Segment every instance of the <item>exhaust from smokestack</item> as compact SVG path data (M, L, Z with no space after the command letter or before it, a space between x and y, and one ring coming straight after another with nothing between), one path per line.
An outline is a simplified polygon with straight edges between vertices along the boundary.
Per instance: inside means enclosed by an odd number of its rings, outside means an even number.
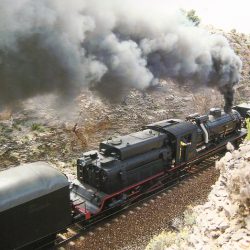
M55 92L64 97L72 97L83 86L91 86L107 97L120 95L123 90L129 87L144 89L154 84L160 79L171 79L180 84L191 82L195 85L202 85L218 89L225 96L225 111L230 112L233 100L233 86L240 80L241 61L230 47L228 41L220 35L212 35L200 28L196 27L181 12L169 12L163 8L159 2L152 1L112 0L103 1L99 0L75 0L71 1L61 0L23 0L19 1L9 0L1 0L0 8L0 106L14 101L41 94Z

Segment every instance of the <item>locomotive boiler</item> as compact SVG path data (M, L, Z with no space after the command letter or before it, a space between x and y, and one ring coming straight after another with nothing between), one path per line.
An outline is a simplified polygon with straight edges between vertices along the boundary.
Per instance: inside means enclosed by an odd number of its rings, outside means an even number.
M84 154L83 158L77 160L77 164L78 168L77 169L78 178L80 181L90 185L105 193L110 194L154 175L164 170L172 161L172 153L171 148L168 144L168 135L149 129L147 129L142 131L117 138L112 138L101 143L99 151L94 151Z
M219 109L211 109L209 114L201 116L196 113L187 117L186 121L175 119L166 120L145 126L143 130L129 135L113 138L100 143L99 150L85 153L77 162L77 174L79 182L87 184L105 193L110 194L116 192L136 183L140 182L159 173L166 172L172 168L184 163L188 162L198 157L206 151L226 142L228 137L236 138L242 133L241 128L241 117L239 113L234 110L229 114L225 113Z

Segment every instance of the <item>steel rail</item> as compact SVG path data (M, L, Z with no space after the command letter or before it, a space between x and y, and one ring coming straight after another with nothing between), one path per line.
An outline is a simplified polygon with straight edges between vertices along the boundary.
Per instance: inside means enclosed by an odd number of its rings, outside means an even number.
M194 165L190 164L185 167L178 172L175 171L176 177L169 176L170 180L169 180L164 184L163 188L153 191L149 190L149 194L145 193L142 194L143 198L133 201L128 200L126 204L122 207L111 213L107 214L109 210L106 210L99 215L93 222L85 224L86 222L84 219L72 224L72 225L68 226L65 230L70 229L68 230L75 233L67 237L65 234L63 239L57 238L55 241L46 243L46 244L38 247L37 249L45 249L49 245L55 243L54 247L50 248L55 249L65 245L70 242L75 240L92 229L98 224L103 223L108 220L118 215L127 210L137 206L149 200L153 197L160 194L165 192L180 184L182 180L187 179L190 177L196 176L197 174L201 173L213 165L218 158L222 156L222 152L219 152L203 160L197 164ZM191 169L192 167L192 171L188 171ZM72 226L74 229L72 230Z

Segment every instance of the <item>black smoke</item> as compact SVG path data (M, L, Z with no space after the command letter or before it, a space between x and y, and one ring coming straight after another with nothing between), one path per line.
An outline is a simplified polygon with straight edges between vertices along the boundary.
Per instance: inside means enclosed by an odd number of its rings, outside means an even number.
M233 87L240 79L241 62L239 58L230 47L228 41L220 35L212 35L200 28L196 27L180 12L172 12L154 1L110 0L105 1L97 0L74 0L70 1L62 0L1 0L0 8L0 106L32 96L48 93L55 92L64 98L74 96L82 86L90 86L95 89L101 94L108 97L117 97L126 89L130 87L144 89L157 83L159 79L173 79L179 84L192 83L196 85L202 85L218 89L225 96L225 110L229 112L233 102Z

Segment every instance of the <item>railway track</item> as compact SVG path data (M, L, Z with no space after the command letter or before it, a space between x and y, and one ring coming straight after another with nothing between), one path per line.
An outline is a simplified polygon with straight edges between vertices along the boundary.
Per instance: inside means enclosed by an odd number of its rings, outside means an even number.
M98 218L88 224L83 220L73 224L66 229L62 232L58 233L56 238L55 245L50 249L63 249L63 246L66 246L67 244L74 245L74 241L81 237L84 235L89 234L89 236L92 236L92 230L95 229L99 230L106 222L107 227L111 224L106 221L116 221L119 215L123 215L125 211L128 211L135 208L135 209L139 210L141 206L148 206L148 203L153 202L155 198L163 198L166 194L166 192L182 184L183 181L189 181L205 171L210 167L214 165L215 161L219 159L223 154L223 152L220 152L198 163L199 164L190 165L186 167L172 178L165 183L163 188L154 192L150 192L150 194L146 195L141 199L137 201L134 201L118 210L114 211L110 210L109 212L102 213ZM39 247L36 249L48 249L49 245L51 245L55 242L53 241Z

